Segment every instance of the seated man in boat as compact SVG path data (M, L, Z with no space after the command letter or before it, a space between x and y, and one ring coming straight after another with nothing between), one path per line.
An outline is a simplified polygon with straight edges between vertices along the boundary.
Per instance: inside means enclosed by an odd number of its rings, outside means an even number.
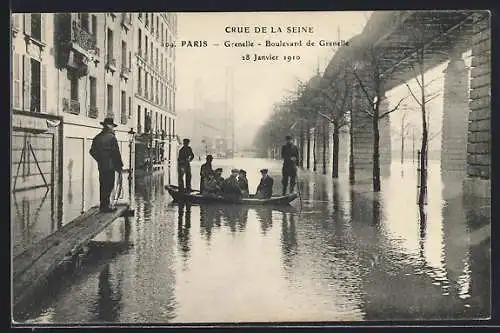
M261 199L266 199L271 198L272 194L272 189L274 182L273 178L268 175L268 169L263 169L259 171L262 173L262 177L258 186L257 189L255 197Z
M224 182L224 178L222 176L223 170L222 168L218 168L213 172L215 173L214 177L217 185L218 193L221 195Z
M242 169L239 170L238 181L238 185L242 193L243 197L248 197L249 195L248 181L246 177L246 171Z
M214 172L209 172L205 181L205 183L202 191L200 192L204 195L209 196L218 196L221 192L216 180Z
M203 192L205 182L208 178L209 173L213 172L212 168L212 164L213 156L211 155L207 155L206 158L206 163L205 163L201 166L200 173L200 192L204 193Z
M222 189L222 194L225 198L237 200L241 199L242 195L242 193L238 185L238 181L237 177L239 173L239 169L232 169L231 174L227 179L225 179Z

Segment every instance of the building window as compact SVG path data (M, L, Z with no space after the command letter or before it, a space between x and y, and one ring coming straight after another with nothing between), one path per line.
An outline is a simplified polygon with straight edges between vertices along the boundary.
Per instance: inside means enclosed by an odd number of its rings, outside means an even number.
M137 107L137 133L140 134L142 129L141 126L141 107L139 104Z
M121 117L120 117L122 125L127 123L128 116L127 118L127 102L126 91L123 91L122 89L121 94Z
M155 67L157 71L159 66L158 65L159 57L158 48L156 48L156 52L155 63Z
M132 99L130 96L128 99L128 118L130 119L132 116L131 112L133 111L131 111L132 107Z
M31 87L30 110L34 112L41 112L41 70L40 62L34 59L31 59Z
M142 31L139 27L138 32L138 52L139 56L143 57L142 56L141 52L142 44Z
M31 37L37 40L41 41L42 32L41 21L41 14L37 13L39 14L31 14Z
M164 25L165 24L161 23L161 45L164 46Z
M150 92L150 97L152 101L153 99L154 86L153 83L154 79L152 75L149 77L151 77Z
M89 19L89 14L87 13L80 13L80 21L82 29L87 32L90 32Z
M114 115L113 108L113 86L109 84L107 86L107 114L108 116L112 116Z
M159 37L159 16L157 16L156 19L156 28L155 30L157 40Z
M149 94L148 87L148 74L149 73L145 72L145 86L144 95L147 99L148 97L148 92Z
M155 103L158 104L159 104L159 93L158 89L159 87L158 82L159 84L158 80L155 80Z
M91 21L92 28L92 33L97 40L97 17L96 15L92 15L92 20L91 18L92 22Z
M150 63L153 64L154 57L153 46L153 42L151 42L150 45Z
M71 74L70 83L70 99L74 101L78 101L79 99L79 80L77 75L73 73Z
M122 68L127 68L127 44L126 42L122 40L121 47L122 55L121 53Z
M97 89L96 78L94 77L89 77L90 87L90 107L92 108L96 108L97 106Z
M107 33L107 52L108 50L107 57L108 63L112 62L113 58L114 60L113 52L114 54L113 45L113 32L112 30L108 28Z
M163 53L161 53L160 56L160 72L163 77L164 74L164 66L163 57Z
M138 81L137 90L138 94L142 94L142 71L141 67L138 67L138 76L137 83Z
M149 45L148 41L148 37L149 36L145 35L145 47L144 56L143 58L147 60L148 54L148 45Z

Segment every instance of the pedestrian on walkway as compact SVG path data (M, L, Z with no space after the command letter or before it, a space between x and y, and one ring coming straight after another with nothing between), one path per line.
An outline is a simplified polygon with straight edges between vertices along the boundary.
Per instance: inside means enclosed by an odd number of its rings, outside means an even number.
M185 176L185 188L186 192L191 192L191 176L192 178L190 162L194 159L194 154L189 144L190 140L186 138L183 141L183 147L179 150L178 157L178 185L180 190L183 191L184 189L184 174Z
M117 209L110 206L110 196L114 187L115 179L115 172L118 172L120 178L122 175L123 163L117 140L115 136L114 129L117 126L114 122L113 118L107 117L100 123L103 127L102 131L94 137L91 145L90 154L96 161L98 165L100 190L100 212L111 212Z
M286 195L288 184L290 181L290 193L293 193L296 184L297 172L299 156L299 152L297 146L293 144L291 136L286 136L286 144L282 146L281 154L283 159L282 176L282 194Z

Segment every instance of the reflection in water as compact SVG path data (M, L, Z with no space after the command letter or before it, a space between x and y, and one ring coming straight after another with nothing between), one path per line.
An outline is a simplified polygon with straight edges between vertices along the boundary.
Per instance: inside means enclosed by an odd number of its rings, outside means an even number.
M353 186L302 171L299 181L304 205L299 213L271 207L247 207L239 205L176 205L162 187L162 177L139 178L136 184L136 215L129 231L136 248L116 258L101 278L101 320L128 322L189 322L382 320L401 319L470 318L489 315L489 239L483 235L490 221L479 216L477 207L469 210L460 196L441 199L440 180L430 173L429 204L421 212L415 202L416 176L415 165L408 165L402 179L397 171L394 178L384 179L381 195L374 197L363 185ZM88 320L85 313L65 310L82 304L90 309L89 302L95 302L95 275L69 291L64 291L48 305L56 315L50 317L71 322ZM280 183L278 162L259 160L217 160L226 169L245 164L248 174L257 174L263 164L270 168L276 183ZM121 297L121 304L110 305L104 301L107 292L115 303ZM123 281L121 296L117 292L117 280ZM198 174L199 163L193 163L193 174ZM39 322L43 316L32 316ZM124 277L112 279L114 274Z
M113 287L111 280L110 265L106 264L104 268L100 273L98 279L98 285L97 314L97 321L115 322L118 321L120 312L122 306L121 301L122 296L121 283L120 279L117 282L117 286Z
M295 255L297 251L297 238L295 220L295 215L292 213L288 213L282 212L282 230L281 239L283 258L283 263L286 269L290 268L292 260Z
M265 235L272 227L272 209L271 209L267 207L259 207L255 209L257 216L258 221L259 219L262 234Z
M191 217L191 204L178 204L178 230L177 232L178 242L184 261L189 260L190 244L190 239Z

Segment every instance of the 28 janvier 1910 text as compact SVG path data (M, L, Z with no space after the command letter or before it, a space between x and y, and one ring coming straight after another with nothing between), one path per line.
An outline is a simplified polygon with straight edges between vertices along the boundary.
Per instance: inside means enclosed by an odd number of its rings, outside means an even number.
M279 61L281 60L285 62L297 61L301 59L302 58L298 55L287 55L281 56L270 54L264 54L260 55L255 53L254 55L246 54L244 55L240 58L244 61L254 62L263 61Z

